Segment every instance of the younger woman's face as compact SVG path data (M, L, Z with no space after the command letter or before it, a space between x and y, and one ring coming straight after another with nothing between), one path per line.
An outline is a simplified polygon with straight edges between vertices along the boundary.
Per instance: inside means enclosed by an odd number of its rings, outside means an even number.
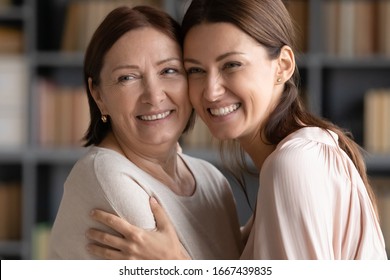
M187 33L184 44L184 65L188 74L189 92L190 99L196 111L208 126L213 135L219 139L252 139L258 136L260 127L274 107L282 92L282 88L278 82L278 61L269 59L264 47L258 43L254 39L232 24L226 23L204 23L194 27Z

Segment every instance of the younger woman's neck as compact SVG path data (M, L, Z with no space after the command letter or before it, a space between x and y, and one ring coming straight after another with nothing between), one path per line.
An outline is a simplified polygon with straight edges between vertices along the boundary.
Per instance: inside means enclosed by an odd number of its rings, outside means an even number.
M245 151L250 157L254 164L258 170L260 172L263 165L268 156L276 149L275 145L267 144L260 138L262 137L257 137L249 140L248 139L244 139L240 140L240 144Z

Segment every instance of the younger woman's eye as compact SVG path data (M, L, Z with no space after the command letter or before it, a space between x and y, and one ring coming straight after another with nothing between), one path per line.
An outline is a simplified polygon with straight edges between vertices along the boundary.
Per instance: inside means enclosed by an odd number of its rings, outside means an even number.
M223 69L229 69L236 68L241 66L241 63L237 62L227 62L229 63L225 63L223 66Z

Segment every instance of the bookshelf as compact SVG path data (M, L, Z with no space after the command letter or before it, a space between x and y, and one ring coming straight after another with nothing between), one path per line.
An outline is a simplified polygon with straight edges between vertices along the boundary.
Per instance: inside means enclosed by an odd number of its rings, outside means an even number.
M65 89L69 92L77 92L82 84L82 67L83 51L82 47L64 49L63 40L66 28L66 12L70 6L84 0L0 0L0 96L0 107L10 109L13 105L20 114L9 120L0 113L0 189L5 185L19 184L21 189L19 197L21 203L20 236L0 239L0 259L29 259L44 258L43 243L55 215L62 193L63 182L74 164L85 152L76 141L54 142L47 144L43 127L50 126L42 113L46 110L40 97L45 88L57 93ZM389 27L390 10L385 3L390 1L362 0L339 1L335 0L291 0L286 2L300 29L300 41L298 45L303 52L298 56L298 63L302 81L302 88L308 108L314 113L325 117L350 130L359 144L365 145L365 130L364 98L370 89L390 88L390 62L389 41L384 34ZM353 36L343 36L355 31L338 32L343 24L337 20L329 21L329 14L346 10L350 21L347 25L351 29L357 21L349 14L354 8L336 6L342 2L360 3L382 5L380 9L374 9L375 19L379 19L368 32L374 32L373 39L375 44L366 46L364 51L351 49L351 41L341 48L342 39L363 41ZM375 179L379 178L378 195L383 209L389 209L390 177L390 150L376 153L370 151L367 155L367 165L369 174ZM222 166L217 151L203 139L202 142L187 139L183 141L184 152L206 159L218 166ZM20 92L14 104L5 103L6 86L1 81L5 72L19 87L15 91ZM187 0L162 0L161 5L177 19L181 18ZM251 211L238 187L232 183L238 206L241 223L249 216ZM20 133L5 138L1 123L13 123L12 127L18 127ZM2 70L1 65L10 60L14 68L25 69L25 76ZM254 197L257 191L257 178L248 177L250 186L249 193ZM390 244L390 225L385 223L384 228L387 244ZM382 221L389 220L390 214L387 210L381 213ZM378 15L388 10L388 17ZM1 45L4 41L11 42L9 46ZM98 3L115 1L93 0ZM332 19L342 18L334 15Z

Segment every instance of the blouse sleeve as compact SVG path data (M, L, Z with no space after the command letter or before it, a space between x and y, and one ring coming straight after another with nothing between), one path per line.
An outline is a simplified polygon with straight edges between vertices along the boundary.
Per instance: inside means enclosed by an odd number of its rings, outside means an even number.
M260 256L271 259L333 259L332 240L333 231L332 226L333 208L332 193L332 187L329 182L329 175L332 170L333 163L329 162L329 155L335 152L332 147L319 143L306 143L301 146L296 146L284 149L271 157L264 166L260 178L260 186L256 221L258 229L257 242Z

